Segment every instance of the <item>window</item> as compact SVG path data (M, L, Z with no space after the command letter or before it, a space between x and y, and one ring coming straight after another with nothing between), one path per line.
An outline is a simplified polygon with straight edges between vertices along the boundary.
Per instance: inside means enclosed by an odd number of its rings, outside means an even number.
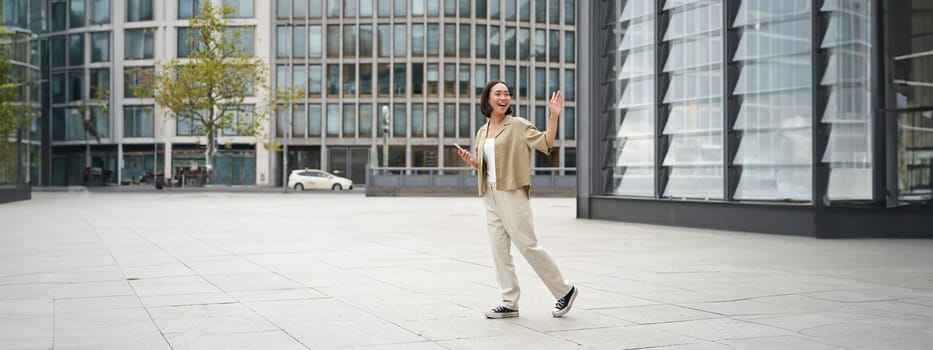
M565 43L564 41L565 46L564 53L565 53L564 58L565 62L570 63L575 62L575 39L574 32L567 31L569 32L565 32Z
M124 137L132 138L133 137L153 137L154 122L153 117L153 106L124 106Z
M225 29L225 36L230 40L236 40L236 49L235 54L239 55L254 56L255 30L253 27L229 27Z
M304 104L296 104L292 106L292 113L291 136L294 137L305 137L307 130L307 116L306 109Z
M531 21L531 3L530 5L531 0L519 0L520 5L519 6L519 19L522 21ZM540 7L544 5L545 0L536 0ZM542 14L542 20L543 18L543 12Z
M276 29L276 57L282 58L289 57L290 55L289 37L288 35L289 27L285 26L278 26Z
M394 43L394 57L405 57L407 54L407 44L408 38L407 29L407 25L403 24L395 24L394 27L395 32Z
M356 106L352 105L344 105L343 108L343 125L342 123L343 135L345 137L356 137L357 111Z
M489 10L489 15L490 19L500 19L501 17L501 11L500 0L489 0L488 8ZM505 0L508 1L515 1L513 0Z
M471 76L470 71L470 66L467 64L461 64L459 71L459 88L458 86L460 96L466 98L470 98L470 80Z
M277 17L285 19L290 18L292 14L292 0L277 0ZM306 3L302 0L302 5Z
M460 57L470 57L471 51L470 24L459 24L459 37Z
M360 96L367 97L372 95L372 86L373 82L372 65L368 62L366 63L362 63L359 68L360 78Z
M452 24L444 24L444 52L445 56L450 57L456 57L457 47L456 36L457 32L456 25Z
M428 24L427 31L427 52L428 56L435 57L439 55L441 41L439 24Z
M68 65L73 66L83 65L84 61L84 34L75 34L69 36L69 54Z
M439 106L436 104L430 104L427 106L426 125L426 133L428 137L437 137L439 130Z
M394 70L394 78L395 96L405 96L407 93L407 87L406 83L407 79L406 75L407 71L405 63L396 63Z
M424 16L425 12L425 0L412 0L412 16L415 17L420 17Z
M360 17L372 17L373 13L373 6L372 1L374 0L360 0L359 13Z
M381 24L378 27L378 35L377 42L379 57L390 57L392 52L391 49L391 25ZM384 2L379 2L380 6Z
M457 13L457 0L444 0L444 12L446 17L456 17Z
M359 56L368 58L373 56L373 27L370 25L359 25Z
M343 27L343 51L344 57L351 57L356 56L356 26L347 25Z
M89 97L92 99L103 99L110 89L110 72L108 67L104 69L96 69L90 70L90 86Z
M472 137L472 131L470 127L472 117L469 104L460 104L459 107L459 134L458 134L460 138L468 138ZM477 112L477 116L482 118L483 116Z
M294 87L303 91L308 91L308 87L306 85L308 81L308 74L304 65L297 65L292 68L292 83Z
M103 106L91 106L89 109L89 124L93 127L96 132L97 136L101 138L110 138L110 128L109 115L105 114Z
M378 7L377 12L378 10L378 16L381 17L389 17L391 14L391 2L388 0L379 0L381 1L377 1Z
M340 90L340 68L339 64L328 64L327 67L327 96L339 96Z
M50 86L52 97L52 103L62 103L66 102L65 81L65 74L53 74L51 77Z
M124 71L125 78L124 83L124 94L126 98L139 97L150 97L148 96L140 96L136 94L136 87L147 80L149 75L153 74L154 70L152 67L127 67Z
M200 9L207 0L178 0L178 13L177 15L178 19L189 19L194 17L200 13Z
M424 83L423 85L424 77L424 63L412 63L411 73L412 87L412 95L418 96L422 96L424 93Z
M52 31L60 31L66 29L67 19L67 4L65 0L56 0L51 3L51 7L50 12L51 13L50 20Z
M70 28L74 28L83 27L85 24L85 17L86 13L85 8L85 0L70 0Z
M548 15L549 23L554 24L560 24L560 0L549 0L549 4ZM538 0L539 2L543 2L542 0Z
M565 18L565 24L570 25L575 24L575 0L564 0L565 6L564 10Z
M455 96L456 80L457 77L456 72L456 65L452 63L447 63L444 67L444 96L449 97Z
M407 0L395 0L394 3L394 16L403 18L407 16ZM384 2L388 2L388 0L383 0Z
M424 32L425 28L423 24L412 24L412 44L412 56L416 57L424 55L425 51L425 41Z
M443 109L444 111L442 115L444 121L443 124L443 136L446 138L454 138L457 136L456 132L457 126L457 122L456 105L452 104L446 104Z
M298 25L292 28L293 32L292 41L292 57L302 58L306 56L306 40L308 40L310 36L306 31L306 27L302 25Z
M318 25L312 25L308 27L308 55L311 57L321 57L323 53L323 37L322 26ZM303 52L301 55L295 55L298 56L304 56ZM305 44L302 40L301 45ZM296 40L296 45L298 43Z
M340 135L340 122L341 118L340 113L340 106L336 104L327 104L326 135L329 137L336 137Z
M322 132L322 106L313 104L308 106L308 136L320 137Z
M246 136L251 135L256 127L254 124L254 105L248 105L232 106L228 105L223 107L225 111L230 117L230 121L224 128L222 132L223 136Z
M326 11L327 17L332 18L339 18L341 10L341 3L344 1L338 0L327 0L326 4L327 8Z
M372 135L373 115L373 106L370 104L361 104L359 107L359 136L368 138Z
M424 107L421 103L417 103L412 105L411 120L411 137L424 137Z
M438 17L440 13L440 2L438 2L442 0L427 0L427 13L429 17Z
M177 58L185 58L189 56L193 50L192 42L197 35L197 29L187 28L178 28L177 35Z
M254 9L253 0L224 0L223 2L225 6L230 6L234 11L226 15L226 17L231 18L252 18L254 15Z
M153 59L154 34L155 29L147 28L145 29L134 29L125 31L125 59Z
M351 63L352 64L343 64L343 76L342 81L343 89L343 93L345 97L353 97L356 93L356 78L355 65Z
M323 91L323 75L322 66L315 64L311 64L313 65L309 65L308 74L308 94L319 98Z
M512 27L507 27L505 34L505 51L506 59L517 59L516 42L516 28Z
M435 97L439 95L440 91L440 80L439 65L435 63L431 63L427 65L426 79L427 81L426 87L426 91L428 96Z
M386 97L390 94L391 78L391 71L388 64L382 63L377 64L378 84L378 97Z
M146 21L153 20L152 0L127 0L127 22Z
M531 45L530 34L530 29L526 28L521 28L519 32L519 60L525 61L529 59Z
M84 72L80 70L74 70L68 72L68 101L74 102L75 101L79 101L83 99L84 83L83 85L84 77Z
M475 38L476 42L475 51L475 57L481 59L486 58L487 49L486 36L486 27L483 25L477 25L475 29Z
M393 137L406 137L407 129L407 113L405 104L394 104L393 123Z
M176 122L176 136L193 136L204 135L205 131L197 116L190 112L180 114L175 118ZM206 111L201 111L196 112L202 116L206 115Z
M110 32L96 32L91 34L91 62L106 62L110 61L109 52L110 54Z
M50 61L51 67L62 67L66 66L66 44L64 36L58 36L51 38L49 43L50 49Z
M560 36L558 30L550 30L549 47L549 56L548 58L549 62L557 63L560 62L561 57L560 52Z

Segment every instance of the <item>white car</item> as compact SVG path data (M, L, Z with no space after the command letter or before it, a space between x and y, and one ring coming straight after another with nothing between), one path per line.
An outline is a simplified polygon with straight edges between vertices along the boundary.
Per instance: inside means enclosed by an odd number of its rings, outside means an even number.
M352 180L334 175L324 171L315 169L301 169L299 170L293 170L290 174L288 180L288 186L298 191L302 191L306 189L324 189L337 191L354 189Z

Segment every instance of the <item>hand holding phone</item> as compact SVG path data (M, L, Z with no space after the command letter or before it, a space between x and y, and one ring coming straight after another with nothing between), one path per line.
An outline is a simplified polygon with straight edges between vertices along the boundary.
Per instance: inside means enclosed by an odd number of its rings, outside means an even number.
M455 143L454 142L454 146L458 149L462 151L465 150L462 147Z

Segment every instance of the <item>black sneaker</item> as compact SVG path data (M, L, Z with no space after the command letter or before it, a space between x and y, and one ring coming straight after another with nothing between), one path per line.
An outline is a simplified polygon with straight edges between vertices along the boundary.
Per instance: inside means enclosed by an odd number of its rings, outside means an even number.
M497 319L515 317L519 316L518 310L513 310L502 305L485 312L485 316L490 319Z
M552 317L562 317L571 310L573 304L578 293L574 285L565 296L558 300L552 312Z

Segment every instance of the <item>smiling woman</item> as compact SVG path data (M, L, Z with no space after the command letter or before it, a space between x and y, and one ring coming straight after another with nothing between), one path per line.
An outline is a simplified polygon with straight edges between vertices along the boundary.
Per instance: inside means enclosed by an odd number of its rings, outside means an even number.
M486 205L488 231L501 292L502 304L486 312L486 318L497 319L518 316L519 287L509 248L514 244L546 285L557 301L552 313L553 317L562 317L570 310L577 295L577 289L564 279L556 264L539 244L534 230L530 205L531 157L533 149L548 155L554 143L560 113L563 107L563 95L559 90L552 93L549 103L550 115L545 132L540 131L526 119L513 116L510 88L503 80L489 81L481 94L480 110L487 120L477 133L473 152L460 148L458 152L459 157L477 170L478 190Z

